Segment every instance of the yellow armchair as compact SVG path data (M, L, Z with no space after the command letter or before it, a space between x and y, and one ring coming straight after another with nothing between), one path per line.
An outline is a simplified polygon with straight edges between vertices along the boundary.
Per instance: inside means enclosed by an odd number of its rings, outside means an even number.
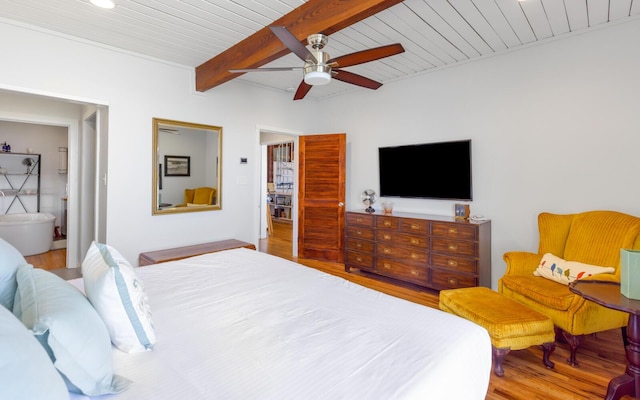
M184 198L184 203L176 205L179 207L184 207L189 205L187 204L202 205L215 205L217 197L216 194L217 192L215 188L207 187L201 187L193 189L185 189Z
M620 248L640 249L640 218L613 211L591 211L583 213L563 215L547 213L542 213L537 217L540 237L538 253L520 252L506 252L503 257L507 265L506 273L498 282L498 292L548 316L552 319L556 328L556 336L562 337L569 345L571 352L568 362L577 367L576 350L584 341L585 335L615 328L623 328L623 337L626 341L626 327L629 316L625 313L605 308L583 298L571 292L566 285L538 276L533 275L543 255L549 253L567 260L615 268L614 274L599 274L589 279L607 280L619 282L620 276Z

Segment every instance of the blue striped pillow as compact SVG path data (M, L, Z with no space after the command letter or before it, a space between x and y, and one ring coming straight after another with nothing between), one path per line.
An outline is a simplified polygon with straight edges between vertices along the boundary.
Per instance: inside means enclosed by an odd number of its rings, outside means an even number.
M29 264L19 267L16 276L18 287L14 309L14 313L35 336L47 352L66 383L69 391L94 396L121 392L129 386L130 381L113 373L112 356L112 348L107 330L104 323L83 294L77 289L54 274L41 269L35 269Z
M147 298L142 282L135 273L134 269L118 251L108 245L93 242L90 247L82 263L82 269L85 292L91 303L106 324L112 343L120 350L129 353L151 350L156 341L155 333Z

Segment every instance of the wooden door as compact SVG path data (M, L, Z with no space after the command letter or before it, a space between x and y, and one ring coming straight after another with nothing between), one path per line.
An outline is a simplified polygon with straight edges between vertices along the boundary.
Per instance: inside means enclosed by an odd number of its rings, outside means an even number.
M299 136L299 143L298 230L298 256L304 258L340 262L344 262L345 187L346 165L346 134L328 134L322 135Z

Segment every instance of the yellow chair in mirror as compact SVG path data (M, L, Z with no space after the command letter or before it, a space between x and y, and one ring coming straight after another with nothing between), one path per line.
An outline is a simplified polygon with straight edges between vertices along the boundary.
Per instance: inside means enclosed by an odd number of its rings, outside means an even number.
M215 205L217 197L216 196L217 192L215 188L207 187L200 187L193 189L185 189L184 198L184 203L178 205L175 207L193 207L211 205Z

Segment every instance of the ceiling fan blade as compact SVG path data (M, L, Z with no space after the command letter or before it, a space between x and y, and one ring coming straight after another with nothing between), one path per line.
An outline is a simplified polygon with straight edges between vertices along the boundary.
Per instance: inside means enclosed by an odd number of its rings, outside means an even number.
M305 68L301 67L271 67L267 68L263 68L243 69L230 69L229 72L235 73L256 72L282 71L287 71L302 70Z
M394 44L390 45L384 46L356 52L330 59L327 63L331 65L335 63L337 68L346 67L360 64L380 59L402 53L405 51L401 44Z
M375 90L382 86L382 83L373 80L357 74L350 72L342 70L335 70L334 68L333 73L334 73L333 78L344 82Z
M312 61L313 65L317 63L315 56L284 26L270 26L271 31L295 54L301 59L306 62L308 60Z
M298 100L303 99L313 86L308 84L303 80L299 86L294 96L294 100Z

